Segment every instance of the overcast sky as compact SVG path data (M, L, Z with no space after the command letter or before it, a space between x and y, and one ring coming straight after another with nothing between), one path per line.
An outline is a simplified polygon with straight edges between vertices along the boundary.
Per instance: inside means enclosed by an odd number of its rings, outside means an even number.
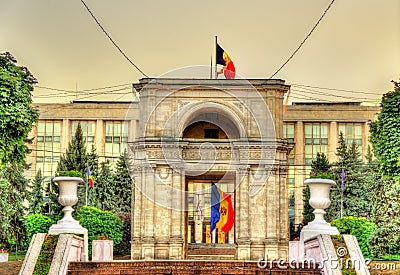
M256 0L246 1L204 0L200 1L180 0L135 1L131 0L86 0L87 4L109 34L134 63L150 77L156 77L169 71L188 66L199 65L209 66L214 50L214 38L216 34L221 45L231 56L238 74L246 78L269 78L295 50L317 21L332 0ZM381 94L393 89L390 80L400 80L400 0L336 0L318 27L296 55L275 77L292 84L291 101L304 101L308 99L336 101L365 101L371 104L367 99L380 100ZM92 94L108 90L99 90L80 94L78 98L90 100L101 99L131 99L123 93L129 93L129 83L136 82L143 77L115 48L96 24L79 0L0 0L0 52L10 51L21 65L27 66L38 80L38 86L69 90L82 90L126 84L110 90L118 90L99 97ZM68 102L76 97L36 87L34 94L34 102ZM351 92L299 87L294 84L355 91ZM54 93L64 97L54 98L45 96Z

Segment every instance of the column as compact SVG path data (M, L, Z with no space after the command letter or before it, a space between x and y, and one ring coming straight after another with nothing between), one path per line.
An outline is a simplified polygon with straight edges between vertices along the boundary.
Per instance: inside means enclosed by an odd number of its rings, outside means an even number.
M333 121L334 122L330 122L329 126L328 141L328 160L329 162L333 162L337 160L336 152L338 145L338 138L339 134L338 131L338 127L337 122Z
M133 260L142 259L141 246L141 238L143 233L142 228L143 225L142 220L143 196L142 192L143 180L143 171L142 167L136 164L134 172L134 183L132 186L132 217L131 228L132 226L131 235L131 259Z
M62 153L66 152L66 150L68 147L68 143L69 143L71 139L70 120L68 119L63 119L62 123L61 136L60 148Z
M237 175L237 180L240 181L239 189L239 194L238 199L239 203L236 207L237 214L238 220L236 223L236 228L238 232L238 237L237 241L238 245L237 252L237 260L250 260L250 249L249 226L249 167L245 166L238 168Z
M304 126L302 121L298 121L295 125L295 135L294 139L296 144L294 148L295 166L294 170L295 176L294 201L295 199L295 225L300 224L303 219L302 210L303 212L303 193L302 188L304 185L305 175L304 177L305 162L304 147L305 143L304 138Z
M185 178L183 174L183 168L179 165L175 165L172 170L172 185L173 189L171 197L171 228L169 246L169 259L183 259L183 255L184 253L183 249L184 239L184 210L183 205L185 197L185 193L184 182Z
M145 178L144 176L145 181L142 187L144 191L144 195L143 199L144 207L142 214L142 217L144 217L144 233L142 247L142 259L149 260L154 259L155 255L154 250L155 246L154 225L154 190L155 181L154 183L154 168L150 166L144 167L145 174Z
M102 119L98 119L96 122L96 126L95 145L97 154L102 157L99 157L99 161L104 161L104 155L105 139L104 122Z

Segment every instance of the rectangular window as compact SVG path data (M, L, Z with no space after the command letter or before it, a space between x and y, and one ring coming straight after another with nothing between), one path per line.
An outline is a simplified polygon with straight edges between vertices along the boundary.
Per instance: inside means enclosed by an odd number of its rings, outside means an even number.
M294 143L294 132L295 128L294 123L284 123L283 126L283 138L287 139L288 141L288 143Z
M115 163L120 155L127 148L128 136L128 123L124 121L106 121L105 124L105 157L111 161L109 162Z
M351 145L354 143L353 142L357 144L359 152L362 154L362 123L339 123L338 126L339 133L342 132L347 145Z
M218 139L219 137L219 129L204 129L204 138L214 139Z
M37 122L36 151L36 171L41 169L43 177L53 177L61 154L60 147L61 121L45 120L41 120Z
M71 137L73 137L74 136L79 123L81 124L82 131L84 142L85 142L87 151L89 152L92 150L92 146L94 146L95 136L96 126L96 122L94 121L74 121L72 122L71 133Z
M306 165L311 165L312 160L315 158L318 152L323 153L327 156L328 150L328 123L304 123L305 145L305 159Z

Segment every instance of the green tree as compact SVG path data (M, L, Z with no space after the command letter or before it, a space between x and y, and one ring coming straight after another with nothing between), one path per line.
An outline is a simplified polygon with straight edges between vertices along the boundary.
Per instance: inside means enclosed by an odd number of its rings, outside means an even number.
M26 67L16 65L17 61L9 52L4 53L0 53L0 130L1 134L0 141L0 167L4 167L8 164L23 164L28 150L26 143L28 141L28 135L32 128L33 123L37 121L39 116L38 111L31 106L32 100L32 94L36 80Z
M372 122L370 125L370 141L372 144L375 156L378 160L381 173L386 176L399 177L400 173L399 159L400 155L400 82L393 81L394 85L394 90L383 95L380 106L381 110L376 121Z
M399 177L400 167L399 163L400 149L400 82L393 81L394 86L394 90L383 95L381 103L381 110L376 121L370 124L370 141L372 144L375 157L376 155L379 171L384 177L375 172L376 178L371 187L373 193L372 200L372 209L371 220L377 225L372 235L371 241L372 249L374 256L380 258L387 254L400 254L400 196L399 198L400 189Z
M132 179L130 173L129 163L127 151L125 150L120 156L117 162L115 167L113 181L114 191L114 195L119 198L119 199L114 206L115 207L111 210L115 213L120 212L124 212L128 213L131 212L132 183Z
M87 163L91 173L93 182L94 183L93 187L89 188L88 191L88 205L97 205L97 198L96 191L98 187L99 167L99 156L97 155L95 147L92 145L91 151L87 156Z
M107 161L100 163L100 171L99 175L95 184L96 203L95 207L104 210L113 211L116 201L121 200L118 198L117 200L114 194L115 189L114 182L114 175L109 160L105 160Z
M28 213L31 214L41 214L43 210L44 201L43 198L43 179L44 179L41 172L41 169L39 169L36 174L35 178L32 182L31 190L29 196L29 206Z
M385 178L378 176L373 186L374 195L372 198L372 206L373 204L371 219L376 225L376 227L373 232L370 243L371 243L373 255L377 258L381 258L387 254L400 255L400 185L396 180L389 178Z
M331 166L330 165L327 156L323 153L318 152L315 159L312 160L311 167L311 173L310 173L312 177L320 177L322 176L330 173ZM304 204L303 213L303 223L307 223L313 220L314 218L314 214L312 213L314 209L309 205L310 193L309 187L307 185L303 190L303 206Z
M7 165L7 167L0 169L0 194L1 198L0 233L0 243L11 249L19 250L24 242L24 236L26 236L25 227L23 221L23 215L27 209L24 205L27 195L28 180L24 176L24 166L13 164L15 165Z
M342 132L340 132L339 139L339 145L336 153L338 157L338 161L333 166L332 172L334 173L337 185L332 188L331 193L331 205L327 210L327 216L328 220L339 219L341 215L345 216L364 217L369 217L371 210L371 205L370 201L372 194L367 180L368 174L364 173L364 165L362 161L361 154L356 143L353 142L351 145L347 145ZM344 184L342 187L342 170L345 175L344 180ZM340 206L343 198L343 208Z
M58 163L56 171L56 175L63 175L63 173L70 171L75 171L79 172L83 175L86 175L87 163L87 152L82 130L80 123L79 123L75 132L74 136L69 144L65 154L61 156L60 160ZM51 217L57 220L57 216L59 215L62 208L61 207L57 200L58 198L58 187L53 181L51 184L51 191L49 195L50 203ZM78 210L81 206L85 205L86 199L86 192L87 184L79 184L78 187L78 202L74 209Z

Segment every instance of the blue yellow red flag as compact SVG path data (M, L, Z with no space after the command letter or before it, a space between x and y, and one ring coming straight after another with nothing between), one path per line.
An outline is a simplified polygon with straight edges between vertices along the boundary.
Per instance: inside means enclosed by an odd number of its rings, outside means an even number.
M213 232L216 227L224 232L228 232L232 229L234 222L234 212L232 204L231 195L226 193L221 190L212 182L211 199L211 221L210 232Z
M216 64L219 64L224 66L222 70L218 73L222 73L223 72L226 79L235 79L235 76L236 72L234 64L229 56L217 42L216 53Z
M91 168L87 167L87 173L89 185L89 187L93 187L94 183L93 185L93 179L91 174L90 169Z

